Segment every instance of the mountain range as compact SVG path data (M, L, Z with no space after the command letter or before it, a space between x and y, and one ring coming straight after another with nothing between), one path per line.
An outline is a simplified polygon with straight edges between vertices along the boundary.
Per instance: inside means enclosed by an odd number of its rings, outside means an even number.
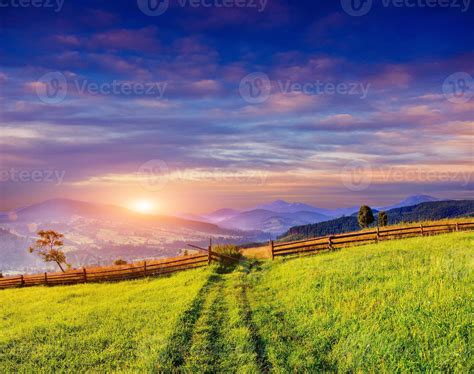
M274 235L278 235L295 226L316 223L354 214L359 211L359 206L355 206L344 208L328 209L317 207L307 204L297 202L293 203L282 200L277 200L272 202L255 206L254 208L244 211L240 211L233 209L224 208L211 213L200 216L193 216L194 219L215 224L221 227L236 230L259 230ZM382 210L388 210L400 207L415 205L425 202L440 201L437 198L426 195L415 195L407 198L393 205L373 208L377 211Z

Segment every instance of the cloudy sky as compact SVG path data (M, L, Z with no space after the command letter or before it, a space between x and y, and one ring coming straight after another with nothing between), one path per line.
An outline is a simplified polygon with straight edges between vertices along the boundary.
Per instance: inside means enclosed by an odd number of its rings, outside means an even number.
M341 0L330 1L232 0L108 1L37 0L38 7L15 0L4 0L1 7L0 135L2 211L56 197L62 197L126 205L137 199L153 200L162 212L188 211L197 213L223 207L245 208L275 199L304 202L326 207L392 203L412 194L424 193L447 198L473 198L474 125L474 6L467 2L370 0L364 3Z

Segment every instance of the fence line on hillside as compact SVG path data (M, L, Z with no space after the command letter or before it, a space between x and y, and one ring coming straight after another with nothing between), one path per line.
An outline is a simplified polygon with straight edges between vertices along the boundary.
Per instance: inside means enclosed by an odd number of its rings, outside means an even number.
M289 242L278 243L270 241L269 246L269 250L272 260L276 257L309 253L315 253L326 250L333 250L358 245L368 244L386 240L406 238L410 237L434 235L458 231L463 231L474 230L474 221L463 222L429 225L422 224L404 227L383 229L379 228L364 231L334 235L330 235L308 239Z
M48 286L119 281L171 274L180 271L194 269L209 265L214 261L222 262L233 258L218 253L212 250L211 243L207 249L191 245L202 252L189 256L183 256L176 258L132 264L130 267L114 266L109 267L105 270L93 271L85 268L63 273L47 273L15 276L0 278L0 289L44 285ZM431 225L420 225L397 228L380 229L320 237L283 243L270 242L270 253L272 260L276 257L308 253L309 254L327 250L332 250L357 245L367 244L386 240L439 234L448 232L474 230L474 221Z
M199 253L195 255L185 256L157 262L144 261L143 263L124 268L123 266L112 266L105 269L107 270L92 271L85 268L78 270L70 271L63 273L47 273L28 275L21 275L17 276L0 278L0 289L35 286L40 285L52 286L57 285L67 285L85 283L92 283L128 280L154 276L166 275L180 271L194 269L210 265L212 261L222 261L221 255L213 251L210 245L205 254Z

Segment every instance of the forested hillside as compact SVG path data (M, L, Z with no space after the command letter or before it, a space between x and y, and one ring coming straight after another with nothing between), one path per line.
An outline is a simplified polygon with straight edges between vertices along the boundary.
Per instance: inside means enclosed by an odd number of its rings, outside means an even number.
M438 220L448 218L467 217L474 216L474 200L461 200L459 201L451 201L429 202L407 207L393 209L388 211L389 224L396 224L404 222L410 222ZM293 227L280 237L281 239L290 240L344 233L358 230L359 227L356 213L355 215L336 219L319 223Z

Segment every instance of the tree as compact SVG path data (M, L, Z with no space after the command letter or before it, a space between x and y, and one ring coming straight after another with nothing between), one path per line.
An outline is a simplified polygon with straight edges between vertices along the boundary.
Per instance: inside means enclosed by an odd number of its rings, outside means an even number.
M372 210L369 206L365 205L360 207L358 215L358 222L361 229L366 228L375 221Z
M36 252L42 258L44 262L54 262L58 265L62 272L66 272L65 271L62 264L66 265L67 267L71 266L66 262L66 257L64 253L61 249L64 244L62 240L64 235L59 233L52 230L45 231L41 230L36 233L39 237L33 246L28 248L30 253Z
M384 211L380 211L378 214L378 225L379 227L383 227L387 226L388 222L388 216L386 212Z
M114 261L114 265L118 265L116 266L122 265L126 265L127 263L127 261L122 259L118 259Z

